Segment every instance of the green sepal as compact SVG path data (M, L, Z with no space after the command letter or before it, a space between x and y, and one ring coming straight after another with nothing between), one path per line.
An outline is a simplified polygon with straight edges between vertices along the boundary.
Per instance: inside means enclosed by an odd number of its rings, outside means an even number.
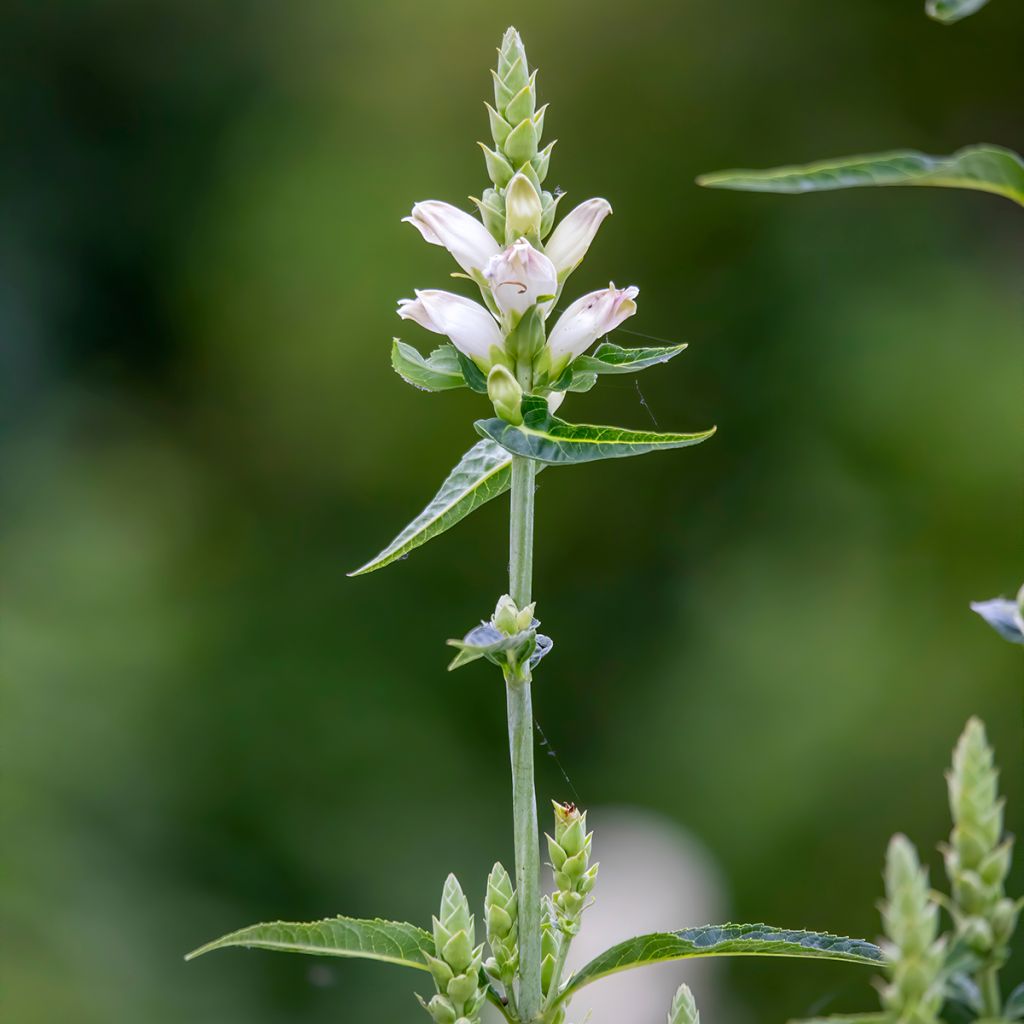
M546 635L536 633L534 627L515 633L510 636L503 633L490 622L483 622L478 626L473 628L462 640L448 639L447 644L457 649L457 653L447 667L451 671L482 658L502 667L509 659L510 654L519 666L528 661L531 669L551 650L553 643Z
M512 125L507 122L489 103L485 103L488 113L489 122L492 136L495 146L499 150L502 148L505 141L512 130Z
M926 13L933 19L946 24L952 24L978 11L987 4L989 0L927 0L926 7Z
M460 365L459 352L449 343L442 344L425 357L414 347L395 338L392 345L391 356L392 367L401 378L411 385L423 391L436 392L460 388L468 385Z
M702 432L687 434L661 433L629 430L619 427L571 424L552 415L544 398L534 395L525 395L522 403L523 425L513 426L498 418L477 421L474 425L478 432L512 453L548 464L569 464L645 454L649 452L684 447L700 443L714 434L715 428Z
M659 364L666 363L687 348L687 343L661 347L627 348L607 342L600 344L591 354L577 357L569 366L576 371L597 374L617 374L637 372Z
M990 192L1024 205L1024 160L1014 152L999 146L983 144L963 148L950 156L933 156L913 151L900 151L823 161L804 165L780 167L766 170L732 170L703 175L696 180L698 184L707 187L775 193L794 194L866 186L920 186L960 188Z
M498 445L486 440L477 443L463 456L425 508L381 551L362 566L347 575L354 576L362 575L384 567L406 556L411 551L449 529L479 507L508 490L511 480L511 455Z
M750 925L729 924L686 929L675 932L656 933L627 940L608 949L578 971L559 996L560 1001L568 998L584 986L625 969L656 963L694 957L732 955L749 955L814 958L877 966L885 962L884 953L879 947L867 941L808 931L777 929L762 924Z
M534 71L527 82L509 100L504 108L503 115L506 121L513 125L518 125L525 121L532 121L536 112L536 71ZM511 156L511 152L506 148L506 152Z

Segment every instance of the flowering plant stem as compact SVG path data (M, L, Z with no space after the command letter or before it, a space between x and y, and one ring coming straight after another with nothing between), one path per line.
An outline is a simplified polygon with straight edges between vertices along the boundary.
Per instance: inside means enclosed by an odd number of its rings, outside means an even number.
M531 1021L540 1015L541 1006L540 850L534 774L533 712L530 675L528 669L523 672L506 674L507 710L512 781L514 841L519 922L520 987L517 1004L521 1020ZM511 468L509 563L509 594L521 609L532 601L532 573L536 463L530 459L514 455ZM520 367L517 376L528 391L532 375L529 367Z

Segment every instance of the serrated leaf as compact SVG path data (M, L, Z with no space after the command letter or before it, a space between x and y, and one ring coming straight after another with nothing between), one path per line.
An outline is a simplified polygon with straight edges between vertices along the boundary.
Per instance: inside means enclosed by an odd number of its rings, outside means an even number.
M487 394L487 378L475 363L463 353L456 350L458 362L466 385L472 390L482 394Z
M1003 196L1024 206L1024 161L1013 151L993 145L977 145L964 148L947 157L928 155L912 151L898 151L761 170L730 170L701 176L696 182L705 187L792 194L867 186L915 186L960 188L984 191Z
M407 555L412 550L449 529L477 508L506 491L511 481L511 455L506 451L488 439L474 445L462 458L446 479L428 505L377 555L362 566L347 575L355 577L384 567Z
M371 959L428 971L425 955L434 955L434 941L429 933L409 923L336 917L309 923L276 922L253 925L225 935L187 954L185 960L191 960L214 950L233 947L255 948L318 955Z
M421 390L434 392L454 389L467 386L459 362L457 350L450 344L446 343L434 349L426 358L416 348L396 338L393 342L391 353L392 367L406 382Z
M597 374L616 374L637 372L657 364L666 362L686 349L688 344L683 343L671 346L627 348L606 342L600 345L589 355L580 356L571 364L574 370Z
M702 956L745 955L816 958L877 965L885 961L883 951L871 942L810 931L778 929L762 924L729 924L685 929L676 932L656 933L627 940L612 947L588 963L569 981L560 998L567 998L589 983L623 970L655 963Z
M478 432L512 453L550 464L568 464L645 454L654 451L678 448L696 444L713 435L715 429L691 434L669 434L629 430L617 427L571 424L554 416L549 412L546 400L538 396L529 395L522 398L523 425L514 426L498 418L477 421L474 425Z
M926 0L926 11L929 16L936 20L946 24L951 24L964 18L978 11L987 4L989 0Z

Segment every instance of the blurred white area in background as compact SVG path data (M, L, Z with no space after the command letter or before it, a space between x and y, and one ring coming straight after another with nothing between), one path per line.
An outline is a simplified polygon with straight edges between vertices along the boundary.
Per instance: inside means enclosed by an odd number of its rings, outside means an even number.
M601 863L593 905L585 913L581 933L574 941L569 959L569 967L575 971L608 947L636 935L724 921L728 918L724 886L711 856L692 836L669 819L648 810L619 806L588 808L588 826L594 832L593 859ZM703 1022L711 1024L724 1019L727 1009L718 981L720 965L712 958L647 966L623 972L585 987L571 1004L568 1020L576 1024L664 1024L676 987L684 980L692 987ZM544 878L548 891L551 887L550 869ZM492 1008L490 1020L502 1019Z

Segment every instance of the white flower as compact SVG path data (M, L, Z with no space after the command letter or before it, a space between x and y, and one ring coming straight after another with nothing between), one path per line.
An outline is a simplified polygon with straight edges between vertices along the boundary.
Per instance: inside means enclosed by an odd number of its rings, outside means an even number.
M557 273L554 265L549 258L533 247L525 238L521 238L489 260L484 270L484 276L490 285L497 305L504 312L512 312L521 316L543 296L553 297L558 289Z
M400 317L415 321L430 331L447 336L458 350L479 364L489 367L491 346L503 347L503 338L495 320L485 308L466 298L441 290L417 290L415 300L402 299L397 312Z
M548 342L553 366L574 359L581 354L599 338L607 334L636 312L635 300L639 290L634 285L620 290L611 284L608 289L592 292L575 301L563 313L548 337Z
M545 247L545 252L555 265L560 277L564 278L575 269L582 260L594 238L601 223L612 211L610 204L602 198L592 198L577 206L556 226Z
M550 393L547 397L548 411L553 415L561 405L565 398L567 392L561 391L556 391Z
M488 260L500 250L499 245L480 221L471 215L447 203L431 200L415 204L409 217L402 219L416 227L427 242L447 248L461 268L468 274L482 270Z

